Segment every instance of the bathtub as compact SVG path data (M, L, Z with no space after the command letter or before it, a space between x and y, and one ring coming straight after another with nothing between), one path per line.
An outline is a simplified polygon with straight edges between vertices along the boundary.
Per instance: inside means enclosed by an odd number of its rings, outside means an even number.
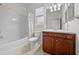
M7 43L0 45L0 55L16 55L25 53L29 51L30 49L29 42L28 41L28 37L18 40Z

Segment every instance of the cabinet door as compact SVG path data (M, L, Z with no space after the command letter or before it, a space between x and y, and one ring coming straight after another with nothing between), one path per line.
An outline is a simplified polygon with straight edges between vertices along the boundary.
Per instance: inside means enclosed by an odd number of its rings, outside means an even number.
M52 41L50 37L44 36L43 39L43 50L46 52L50 53L51 55L52 51Z
M72 40L64 39L60 38L62 39L57 38L56 41L56 54L61 55L70 55L74 54L73 49L73 41Z

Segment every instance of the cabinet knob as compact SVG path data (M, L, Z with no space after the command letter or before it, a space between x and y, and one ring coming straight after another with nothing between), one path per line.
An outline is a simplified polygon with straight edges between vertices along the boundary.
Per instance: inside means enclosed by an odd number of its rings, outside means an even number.
M58 41L57 39L56 42Z

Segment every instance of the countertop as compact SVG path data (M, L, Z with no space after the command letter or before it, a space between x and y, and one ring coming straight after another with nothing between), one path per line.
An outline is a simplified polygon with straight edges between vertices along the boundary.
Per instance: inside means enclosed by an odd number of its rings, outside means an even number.
M73 32L62 30L57 30L49 29L45 29L47 30L43 30L43 32L57 32L64 33L68 33L75 34L75 32Z

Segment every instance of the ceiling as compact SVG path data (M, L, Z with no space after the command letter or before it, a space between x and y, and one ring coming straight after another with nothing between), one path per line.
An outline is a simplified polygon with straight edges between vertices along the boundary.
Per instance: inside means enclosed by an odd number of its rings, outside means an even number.
M37 8L42 7L47 7L51 5L53 6L53 5L57 3L23 3L22 6L23 6L27 9L31 10L31 11ZM60 2L60 4L61 4L61 3Z
M50 5L54 6L53 5L57 3L4 3L0 5L10 6L9 7L11 6L12 7L17 7L17 6L21 8L24 8L29 9L27 8L33 9L41 7L44 7L42 6L46 7ZM60 2L60 4L61 4L61 3Z
M57 3L2 3L4 4L0 4L0 5L9 7L10 8L14 9L18 11L19 10L24 11L24 13L27 12L34 12L36 8L43 7L47 7L51 5L53 6L53 5Z

